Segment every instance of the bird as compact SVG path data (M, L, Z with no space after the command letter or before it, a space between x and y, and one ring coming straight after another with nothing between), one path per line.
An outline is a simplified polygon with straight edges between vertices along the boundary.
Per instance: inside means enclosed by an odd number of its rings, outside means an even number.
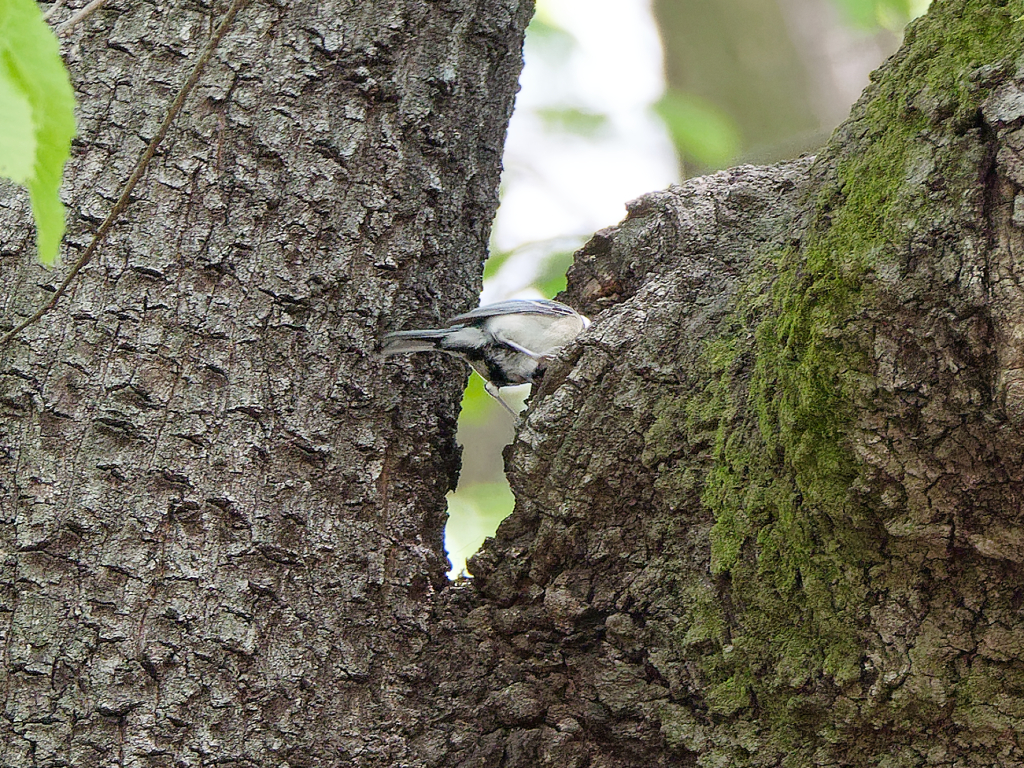
M387 334L382 341L382 354L386 356L407 353L440 351L464 360L484 379L486 392L493 397L515 418L516 414L500 396L499 388L532 382L549 358L590 326L591 320L561 302L544 299L513 299L479 307L469 312L452 317L444 328L400 331Z

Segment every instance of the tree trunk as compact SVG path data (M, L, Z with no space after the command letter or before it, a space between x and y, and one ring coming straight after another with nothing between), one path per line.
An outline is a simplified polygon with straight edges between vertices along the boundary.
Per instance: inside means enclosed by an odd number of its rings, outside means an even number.
M423 655L433 595L444 584L444 497L458 475L454 427L465 371L453 360L421 359L386 366L373 351L382 333L475 307L498 188L502 144L521 66L522 37L533 4L508 0L326 2L275 5L254 1L238 15L104 247L54 310L0 351L0 680L0 766L403 765L417 761ZM176 2L109 5L72 30L63 47L79 98L79 137L67 175L69 267L109 209L227 6ZM2 253L4 332L50 297L59 279L32 263L26 201L8 189Z
M1021 495L1024 491L1024 336L1017 263L1023 251L1024 3L936 0L819 158L720 173L635 201L621 227L599 233L578 255L567 298L596 322L548 371L508 457L518 508L473 565L476 581L441 590L441 499L458 462L451 439L460 368L428 357L386 368L371 351L380 333L473 304L527 10L498 5L249 6L113 238L64 302L3 352L2 383L2 765L139 765L612 766L1019 765L1024 759ZM118 150L148 137L210 22L195 7L94 16L68 51L83 99L82 143L72 169L73 243L83 243L127 172ZM29 230L11 227L3 257L8 317L24 316L44 298L50 280L20 254ZM132 93L128 74L153 85Z
M466 622L480 649L471 679L491 676L472 714L494 743L478 765L549 766L1007 766L1024 764L1024 610L1022 499L1024 492L1024 303L1019 264L1024 257L1024 3L939 0L881 71L822 156L767 168L740 167L639 199L619 227L599 233L578 255L570 275L568 301L596 319L592 328L547 374L508 458L517 509L470 567L483 598Z

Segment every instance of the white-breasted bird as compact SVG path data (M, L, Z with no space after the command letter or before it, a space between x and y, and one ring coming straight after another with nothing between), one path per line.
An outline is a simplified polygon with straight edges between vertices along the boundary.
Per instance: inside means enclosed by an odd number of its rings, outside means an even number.
M462 359L484 378L486 391L515 417L515 413L500 397L498 391L501 387L531 382L546 360L590 326L590 320L563 303L545 299L504 300L449 319L446 328L401 331L387 334L383 339L382 350L384 355L430 351L441 351Z

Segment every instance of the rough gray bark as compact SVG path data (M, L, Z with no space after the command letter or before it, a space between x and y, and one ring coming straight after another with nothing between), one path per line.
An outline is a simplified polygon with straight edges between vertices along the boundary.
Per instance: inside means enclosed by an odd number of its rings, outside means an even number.
M1020 503L1024 482L1021 297L1024 88L1020 1L938 0L819 159L726 172L635 201L625 222L584 247L570 276L569 299L597 322L548 372L509 457L518 508L474 566L477 581L441 591L441 499L454 474L454 367L432 375L436 359L387 369L371 352L380 332L473 303L527 10L495 3L247 8L116 236L58 309L2 353L0 405L1 762L5 765L410 765L417 766L1018 765L1024 758ZM93 18L68 49L83 100L83 140L72 167L72 242L81 244L123 177L122 148L150 134L168 94L128 88L128 72L170 90L209 26L207 9L142 5ZM23 204L12 203L2 260L7 324L35 308L51 279L24 259Z
M577 254L567 300L596 319L593 327L535 389L531 410L508 457L517 506L492 543L469 564L481 595L463 622L466 655L477 650L462 693L483 737L458 765L557 766L1016 766L1024 762L1024 634L1021 506L1024 462L1020 262L1024 256L1024 40L1021 3L940 0L908 33L904 48L885 66L823 155L770 168L738 168L639 199L621 226L600 233Z
M508 1L339 0L281 5L254 0L236 20L99 257L81 273L68 297L0 354L0 766L401 765L417 759L423 691L418 691L432 595L444 582L444 494L455 482L458 459L453 437L463 372L453 361L421 360L386 367L373 351L383 332L475 306L497 192L502 145L521 64L521 44L532 3ZM67 175L69 265L90 238L181 84L225 5L145 2L109 5L73 31L63 47L80 102L78 139ZM60 278L33 265L26 200L7 188L3 214L2 331L41 305Z

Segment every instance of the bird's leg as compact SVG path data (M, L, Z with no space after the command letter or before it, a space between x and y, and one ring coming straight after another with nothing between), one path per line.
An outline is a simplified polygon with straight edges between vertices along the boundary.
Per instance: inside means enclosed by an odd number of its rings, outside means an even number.
M512 415L513 419L517 419L519 417L516 413L500 396L499 389L489 381L485 381L484 388L486 392L500 403L502 407Z

